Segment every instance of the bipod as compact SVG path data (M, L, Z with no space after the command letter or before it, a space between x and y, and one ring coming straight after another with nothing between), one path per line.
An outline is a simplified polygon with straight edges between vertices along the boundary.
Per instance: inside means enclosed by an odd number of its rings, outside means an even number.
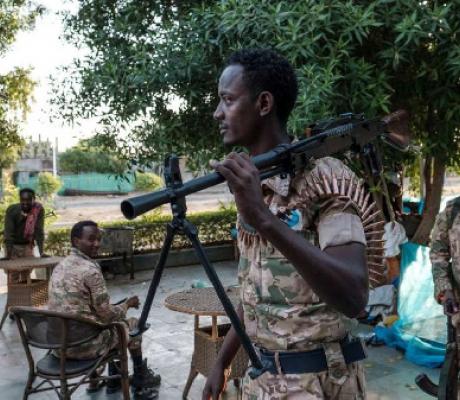
M245 331L239 318L231 302L225 292L225 290L209 260L203 247L198 237L198 233L197 229L186 217L186 204L185 197L177 197L174 192L183 185L179 164L178 156L172 155L165 160L165 169L164 173L166 188L170 190L170 201L173 218L171 222L167 224L166 235L147 295L138 324L135 330L130 332L130 336L136 336L142 333L149 328L149 324L146 323L157 289L161 279L172 242L176 234L184 235L190 240L198 258L215 290L217 295L239 338L244 349L248 355L252 365L249 374L252 379L257 378L271 367L271 363L262 363Z

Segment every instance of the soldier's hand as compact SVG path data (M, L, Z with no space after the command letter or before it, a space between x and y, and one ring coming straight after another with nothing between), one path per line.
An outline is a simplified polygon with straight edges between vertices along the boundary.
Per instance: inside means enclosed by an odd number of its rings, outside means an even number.
M221 162L213 161L210 162L211 166L225 178L235 198L236 205L239 213L245 222L256 228L258 222L262 221L262 216L272 215L271 214L264 202L260 183L259 172L249 157L246 153L239 153L231 152L225 160Z
M138 296L132 296L134 297L130 297L126 302L128 308L134 308L138 309L140 304L140 302Z
M455 298L454 293L450 290L446 290L443 294L441 301L442 304L444 309L444 314L450 316L459 312L459 305Z
M203 390L202 396L202 400L219 400L220 395L225 388L226 384L226 380L225 369L218 365L214 365L214 366L206 381L205 386Z

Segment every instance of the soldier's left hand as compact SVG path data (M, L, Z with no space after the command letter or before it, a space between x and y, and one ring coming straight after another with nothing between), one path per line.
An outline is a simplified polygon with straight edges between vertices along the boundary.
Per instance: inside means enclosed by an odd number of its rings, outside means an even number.
M245 222L256 228L258 223L260 223L263 217L271 214L264 202L260 183L259 172L247 154L232 152L228 156L223 162L210 161L211 166L225 178L234 196L237 208L239 213Z
M140 304L140 302L138 296L133 296L128 299L127 299L126 303L128 308L134 308L138 309Z

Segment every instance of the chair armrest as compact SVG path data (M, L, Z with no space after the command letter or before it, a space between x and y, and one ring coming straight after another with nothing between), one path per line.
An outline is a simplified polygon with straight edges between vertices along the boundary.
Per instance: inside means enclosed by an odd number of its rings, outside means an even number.
M128 337L127 330L128 327L126 323L120 321L116 321L105 325L107 329L115 328L119 336L120 343L122 344L122 347L127 347L128 341Z

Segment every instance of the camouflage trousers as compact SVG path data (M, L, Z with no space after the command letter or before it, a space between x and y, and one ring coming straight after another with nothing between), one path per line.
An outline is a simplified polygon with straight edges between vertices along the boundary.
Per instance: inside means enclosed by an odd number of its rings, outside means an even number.
M317 373L295 374L282 374L274 375L270 373L265 373L258 378L253 380L246 374L243 380L242 391L242 400L321 400L325 399L330 400L362 400L366 398L365 389L365 380L363 368L360 362L356 362L345 366L346 370L342 376L338 379L328 371Z
M108 349L115 349L119 344L119 338L116 331L111 332L107 330L92 340L77 347L73 348L67 349L67 357L74 359L90 359L98 356ZM142 336L130 337L129 335L129 331L134 329L137 325L137 318L127 318L129 319L123 320L128 340L128 350L135 350L141 348Z
M457 357L457 365L460 371L460 313L459 313L452 315L452 325L455 327L456 333ZM457 382L457 400L460 400L460 379L458 379ZM456 294L456 299L459 299L459 294L456 290L455 296Z

